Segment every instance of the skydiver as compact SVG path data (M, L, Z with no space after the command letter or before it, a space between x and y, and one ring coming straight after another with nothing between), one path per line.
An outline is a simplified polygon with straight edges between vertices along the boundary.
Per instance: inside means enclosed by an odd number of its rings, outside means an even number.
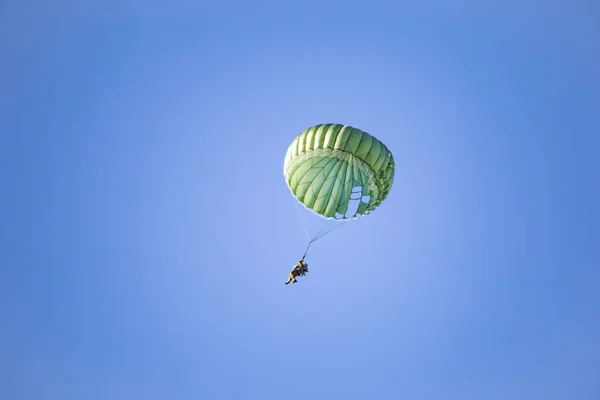
M304 276L308 271L308 264L303 262L303 260L299 260L297 264L293 267L292 271L291 271L287 281L285 284L287 285L291 282L295 283L297 282L296 277L300 276Z

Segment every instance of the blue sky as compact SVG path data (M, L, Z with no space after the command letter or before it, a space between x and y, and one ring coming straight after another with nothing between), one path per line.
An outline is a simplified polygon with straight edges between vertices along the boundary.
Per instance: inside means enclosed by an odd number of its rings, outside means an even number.
M600 282L599 219L600 79L600 8L592 2L479 2L300 3L114 2L53 2L53 6L25 0L0 6L0 159L3 277L0 281L0 399L169 399L597 399L600 395ZM387 200L372 215L350 223L315 242L309 253L310 274L294 285L284 286L286 276L307 245L302 224L283 177L283 157L294 136L312 125L329 122L356 126L384 141L396 159L395 183Z

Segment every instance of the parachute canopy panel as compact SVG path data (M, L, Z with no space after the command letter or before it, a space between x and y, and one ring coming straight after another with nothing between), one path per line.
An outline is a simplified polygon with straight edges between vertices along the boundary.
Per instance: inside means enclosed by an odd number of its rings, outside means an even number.
M387 147L373 136L361 130L347 125L335 124L320 124L307 129L298 135L288 148L284 163L284 176L291 191L298 201L311 210L325 218L346 219L358 218L371 212L386 198L392 185L395 166L393 156Z

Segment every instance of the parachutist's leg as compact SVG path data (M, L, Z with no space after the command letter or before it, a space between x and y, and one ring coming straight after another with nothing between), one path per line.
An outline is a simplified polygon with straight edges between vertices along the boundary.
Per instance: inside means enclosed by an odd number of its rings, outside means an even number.
M293 274L291 272L286 283L286 285L290 283L293 279L295 282L295 278Z

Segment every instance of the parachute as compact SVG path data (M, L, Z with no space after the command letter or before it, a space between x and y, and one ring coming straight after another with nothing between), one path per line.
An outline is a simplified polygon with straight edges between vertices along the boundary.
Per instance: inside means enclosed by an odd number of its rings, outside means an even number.
M289 146L285 157L283 170L286 183L296 200L321 218L341 222L352 220L365 216L377 208L388 195L393 182L395 165L392 153L383 143L368 133L348 125L334 124L320 124L305 130L297 136ZM310 239L307 247L324 234Z

